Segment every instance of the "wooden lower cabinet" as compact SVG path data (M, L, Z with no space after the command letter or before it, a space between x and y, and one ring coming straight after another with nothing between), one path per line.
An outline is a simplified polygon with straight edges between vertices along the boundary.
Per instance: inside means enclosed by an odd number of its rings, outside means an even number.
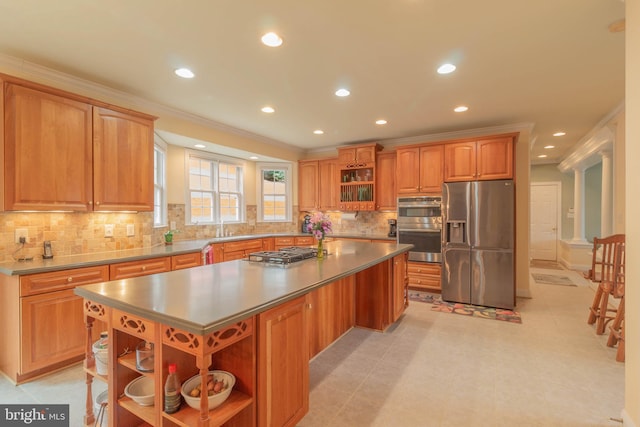
M109 267L110 273L110 280L116 280L137 277L152 274L166 272L170 271L172 264L171 257L162 257L158 258L155 258L143 260L111 264Z
M315 356L355 325L355 279L353 275L317 289L307 294L307 302L309 310L308 317L309 359Z
M73 293L75 286L108 281L108 266L97 266L61 271L15 276L0 275L0 321L3 325L3 331L0 335L0 368L14 383L20 383L68 365L82 359L84 352L85 331L82 310L82 299ZM96 328L95 340L104 326L100 323Z
M82 356L84 347L84 323L82 313L82 298L75 295L72 288L67 290L47 293L21 298L21 310L22 314L21 323L22 372L30 372L47 367L53 364L73 359L80 360Z
M409 261L407 264L408 288L423 291L441 293L441 265L436 263L413 262Z
M309 410L309 367L307 326L307 306L304 295L258 315L258 397L258 426L295 426Z
M409 303L408 296L407 264L408 254L404 253L393 258L393 271L392 275L393 279L392 286L392 316L391 321L395 322L404 312Z
M383 331L401 315L408 304L406 281L406 260L405 255L401 254L386 262L382 262L360 272L356 273L356 290L355 294L356 318L356 326Z
M202 252L195 252L192 253L177 255L171 257L171 270L176 270L195 267L202 265L203 261Z

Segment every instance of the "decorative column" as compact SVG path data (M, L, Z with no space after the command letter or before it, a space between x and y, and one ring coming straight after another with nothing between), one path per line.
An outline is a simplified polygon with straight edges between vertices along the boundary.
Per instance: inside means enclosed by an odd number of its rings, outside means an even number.
M612 152L607 150L600 152L602 160L602 170L601 209L601 229L600 238L612 235L613 223L612 219L613 207L612 167Z
M583 167L574 169L574 231L573 242L578 243L586 243L585 236L585 217L584 213L585 193L585 169Z

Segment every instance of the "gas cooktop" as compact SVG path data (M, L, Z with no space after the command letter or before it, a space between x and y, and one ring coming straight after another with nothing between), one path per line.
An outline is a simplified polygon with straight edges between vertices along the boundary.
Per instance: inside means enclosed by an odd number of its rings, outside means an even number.
M307 247L285 247L287 248L282 248L278 251L262 251L249 254L248 261L263 263L268 265L287 266L293 263L317 256L317 248ZM326 256L328 253L326 249L322 250Z

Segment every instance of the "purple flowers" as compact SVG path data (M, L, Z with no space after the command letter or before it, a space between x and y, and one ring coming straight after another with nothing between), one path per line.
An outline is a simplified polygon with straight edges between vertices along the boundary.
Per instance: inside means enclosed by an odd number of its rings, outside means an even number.
M320 212L317 212L312 215L309 225L308 224L308 229L314 236L318 241L324 239L326 233L332 233L332 224L329 216L324 214Z

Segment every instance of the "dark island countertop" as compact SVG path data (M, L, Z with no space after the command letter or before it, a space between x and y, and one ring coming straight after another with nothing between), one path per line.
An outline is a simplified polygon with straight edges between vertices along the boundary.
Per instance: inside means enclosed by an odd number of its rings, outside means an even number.
M44 259L37 257L29 261L20 261L0 263L0 273L7 275L19 275L39 273L108 264L107 263L136 261L158 257L178 255L200 251L210 244L253 239L292 236L309 236L311 234L293 233L240 235L215 238L208 238L196 240L174 240L173 245L158 245L150 247L84 254L61 256L56 256L52 259ZM343 238L354 238L395 241L397 240L384 235L370 234L333 234L328 237Z
M366 269L411 249L412 245L389 243L376 243L338 241L325 243L330 254L322 260L312 258L284 267L269 266L242 260L233 261L129 279L119 280L77 287L74 293L92 301L199 335L207 334L307 293L317 288Z

